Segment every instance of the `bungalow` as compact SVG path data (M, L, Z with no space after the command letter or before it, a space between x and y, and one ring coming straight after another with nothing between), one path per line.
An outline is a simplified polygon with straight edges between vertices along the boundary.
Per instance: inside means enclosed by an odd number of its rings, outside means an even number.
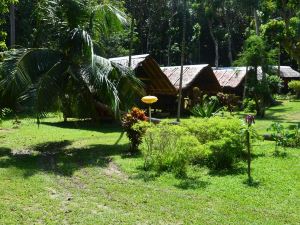
M149 55L138 55L136 56L132 56L132 60L131 67L134 71L136 75L145 85L145 90L148 95L156 95L160 100L153 106L156 108L162 109L169 112L176 112L178 94L181 68L180 66L170 67L160 67L156 61ZM193 99L195 94L195 88L201 90L201 92L209 94L215 94L221 90L219 83L213 72L212 68L208 65L194 65L190 66L184 66L183 73L183 98ZM124 66L129 66L129 56L125 57L113 58L110 59L111 62L118 63Z
M237 95L242 96L247 72L245 67L225 67L223 68L218 68L220 69L213 68L214 73L218 80L223 92L228 93L236 94ZM288 88L287 86L288 82L292 80L300 80L300 73L292 69L291 67L287 66L281 66L280 69L280 77L283 79L284 83L284 89L286 92ZM262 76L262 72L260 68L259 69L258 73L259 71L258 77L261 78ZM273 70L278 69L274 65Z
M283 90L284 92L288 92L288 83L293 80L300 80L300 73L295 70L294 70L289 66L281 66L280 69L280 76L284 82L284 86ZM277 67L274 67L274 69L277 69Z

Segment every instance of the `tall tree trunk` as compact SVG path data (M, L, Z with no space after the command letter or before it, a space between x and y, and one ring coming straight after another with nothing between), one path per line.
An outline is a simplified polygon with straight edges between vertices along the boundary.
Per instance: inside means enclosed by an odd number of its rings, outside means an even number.
M212 22L210 19L208 22L209 27L209 31L212 39L214 43L215 49L215 66L217 70L219 67L219 46L218 41L215 36L213 32L213 29Z
M247 88L248 83L247 85L248 81L248 75L249 69L247 65L246 70L245 80L244 83L245 81L243 92L243 101L246 97L246 94L247 90L248 86Z
M232 38L230 28L230 24L229 19L227 13L225 13L225 18L227 30L228 35L227 39L228 45L228 58L231 66L233 64L233 60L232 47Z
M15 35L16 37L15 28L15 6L12 4L11 3L10 10L10 47L13 48L15 44Z
M256 35L258 35L259 37L260 33L260 25L259 18L257 12L256 8L255 10L254 8L254 17L255 21Z
M132 60L133 44L134 28L134 18L132 14L131 19L131 26L130 37L129 42L130 40L129 55L129 59L128 66L130 69L132 64Z
M183 70L185 55L186 35L186 17L187 19L186 10L186 0L183 0L183 20L183 34L182 38L181 55L181 68L180 75L179 92L178 101L177 118L177 122L180 122L181 112L182 95L182 91L183 75Z
M168 60L167 65L170 66L171 62L171 49L172 41L172 37L173 36L169 35L168 45L167 56L167 62Z

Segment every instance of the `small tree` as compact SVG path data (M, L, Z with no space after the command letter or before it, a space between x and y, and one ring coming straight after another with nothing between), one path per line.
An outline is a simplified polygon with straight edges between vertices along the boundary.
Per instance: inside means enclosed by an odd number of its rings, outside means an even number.
M266 75L269 70L269 65L274 64L274 59L276 52L267 50L266 45L263 39L256 35L251 35L245 42L244 48L242 53L240 54L240 58L234 63L245 66L246 65L249 70L247 74L245 85L245 97L249 97L253 99L256 103L257 109L257 115L264 118L266 106L270 105L273 101L267 79L267 75ZM259 78L259 73L261 73L261 78Z
M248 183L251 184L253 180L252 181L251 172L251 128L252 126L255 122L254 116L250 115L247 115L245 119L246 125L247 125L246 132L246 140L247 158L247 165L248 165L247 169L248 179Z

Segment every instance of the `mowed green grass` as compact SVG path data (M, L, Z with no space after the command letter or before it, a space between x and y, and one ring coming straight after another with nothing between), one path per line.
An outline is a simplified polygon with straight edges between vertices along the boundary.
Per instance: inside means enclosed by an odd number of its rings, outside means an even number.
M78 122L61 123L61 118L46 118L38 128L34 119L22 119L19 128L13 129L12 120L4 121L0 133L0 224L275 224L300 224L300 149L287 149L288 155L284 158L273 157L274 143L267 141L256 143L254 147L253 174L255 182L253 186L248 186L245 182L247 177L245 162L240 163L234 170L218 172L206 168L190 167L186 179L178 179L168 173L158 175L151 172L142 171L143 161L140 156L131 156L127 153L128 141L122 130L117 124ZM260 133L264 133L273 120L284 121L285 125L300 122L300 102L284 102L284 104L268 110L266 119L257 121L256 126Z

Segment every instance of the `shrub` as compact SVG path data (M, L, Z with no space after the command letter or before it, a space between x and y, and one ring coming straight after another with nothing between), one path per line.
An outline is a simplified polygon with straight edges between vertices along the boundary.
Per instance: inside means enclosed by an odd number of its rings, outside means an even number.
M300 147L300 125L296 126L291 130L286 129L282 124L277 122L277 123L270 124L272 125L267 129L271 132L271 140L275 141L275 150L274 154L277 156L280 155L279 147L288 147L295 148Z
M141 121L145 121L148 119L147 118L144 111L138 108L134 107L133 109L122 118L122 125L127 134L128 137L131 143L131 145L130 150L133 152L137 152L138 150L138 148L142 141L142 135L144 134L145 130L141 128L139 129L136 127L135 129L134 126L135 124Z
M217 117L207 119L192 119L184 122L182 125L185 126L190 133L197 138L199 142L203 145L206 150L207 154L207 158L211 166L218 169L230 168L239 159L243 152L244 143L243 141L243 124L239 119L229 118L224 119Z
M144 166L147 169L152 169L156 171L170 171L175 172L176 175L184 175L186 172L187 165L194 164L203 165L204 163L215 169L220 169L231 168L235 162L241 159L243 154L244 140L244 127L242 123L239 119L229 118L224 119L217 117L212 118L198 119L196 118L185 121L178 125L172 125L164 123L148 128L144 136L144 141L141 148L145 162Z
M162 123L154 127L149 128L146 132L143 145L141 147L145 162L144 166L148 169L152 168L153 169L159 172L164 171L170 171L174 172L178 176L184 176L186 172L187 165L195 159L195 157L199 158L204 157L204 148L200 144L196 137L190 135L186 128L179 126Z
M300 98L300 81L294 80L288 83L289 88L293 90L296 94L297 98Z
M217 94L217 96L220 102L223 106L227 107L230 112L233 112L235 108L237 108L239 105L239 96L232 94L226 94L221 92Z
M248 113L252 113L256 112L256 105L255 101L249 98L245 98L243 101L243 106L244 112Z
M283 83L282 79L277 75L271 75L267 76L267 79L271 93L274 94L279 93L282 87L283 87L282 83Z

